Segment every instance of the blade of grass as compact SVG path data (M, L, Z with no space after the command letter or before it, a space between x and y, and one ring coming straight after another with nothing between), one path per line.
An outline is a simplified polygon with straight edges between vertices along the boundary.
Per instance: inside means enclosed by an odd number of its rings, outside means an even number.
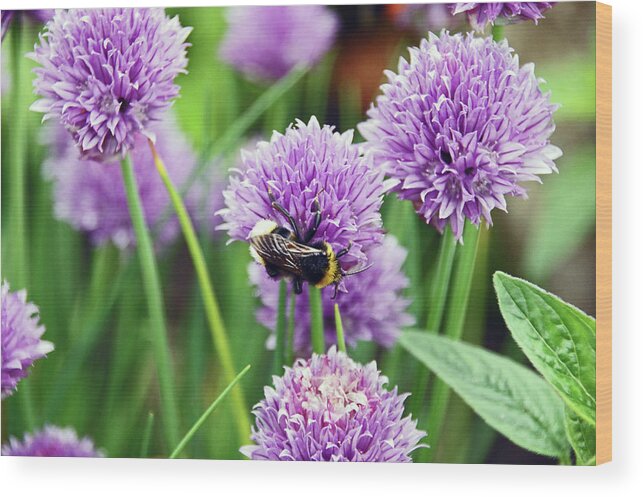
M136 180L130 157L128 156L120 163L124 182L133 226L135 232L143 282L151 324L153 339L153 346L161 396L162 424L164 428L166 442L170 447L175 446L178 441L178 412L175 399L174 376L167 334L167 328L159 274L151 238L146 225Z
M323 322L323 316L321 294L321 290L311 285L308 286L309 294L311 338L312 347L314 353L321 354L325 354L325 344Z
M222 368L225 381L231 382L234 378L234 364L227 334L201 247L189 215L181 197L168 175L165 165L159 156L153 143L149 141L156 168L167 190L176 213L195 268L211 333ZM232 394L240 443L244 444L248 442L250 421L243 393L240 389L235 389Z
M289 366L293 365L294 357L294 341L295 319L296 298L296 294L291 291L289 310L287 329L287 342L285 358L285 364Z
M247 365L233 380L212 403L190 429L183 438L169 457L170 459L174 459L178 457L195 434L203 424L233 388L245 375L250 369L252 365Z
M286 321L286 283L283 279L279 284L278 308L276 328L276 342L274 354L274 360L273 373L276 375L280 375L285 362Z
M345 342L343 327L341 316L338 304L336 303L334 306L334 312L336 328L336 332L338 348L341 352L347 353Z
M149 450L150 441L154 422L154 413L150 411L148 415L143 433L140 454L139 458L145 458L148 456Z

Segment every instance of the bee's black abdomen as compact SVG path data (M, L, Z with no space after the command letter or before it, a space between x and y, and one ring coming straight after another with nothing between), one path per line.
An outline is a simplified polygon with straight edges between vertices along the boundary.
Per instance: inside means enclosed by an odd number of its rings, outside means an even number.
M325 254L321 253L316 255L309 255L301 259L301 264L303 276L306 281L314 285L318 283L323 279L327 272L329 267L329 259Z

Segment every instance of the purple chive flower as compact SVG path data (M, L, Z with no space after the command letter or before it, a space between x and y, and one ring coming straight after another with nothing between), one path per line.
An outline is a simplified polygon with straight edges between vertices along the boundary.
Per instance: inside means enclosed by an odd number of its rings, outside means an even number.
M96 449L93 442L88 438L79 439L74 429L70 428L62 428L55 426L47 425L42 430L31 434L25 434L23 442L12 437L9 443L2 446L2 456L56 457L104 457L102 451Z
M43 119L54 119L62 124L71 134L83 157L88 159L110 161L123 156L134 147L140 134L155 139L150 125L161 117L178 94L179 88L173 81L179 73L185 73L187 62L185 41L191 29L181 27L177 17L168 18L162 9L82 9L58 10L46 28L30 57L42 66L34 70L37 75L34 81L35 91L41 98L32 105L32 110L44 113Z
M544 18L543 12L553 7L554 2L535 2L473 3L455 3L450 5L451 10L454 15L461 13L466 13L471 25L475 30L480 32L484 31L487 25L502 22L510 22L514 20L530 20L537 24L539 19Z
M50 144L50 155L43 165L44 174L53 181L55 217L68 223L76 229L87 233L94 244L99 246L112 241L119 249L127 249L135 246L136 240L129 213L125 188L123 183L121 169L118 162L106 163L82 159L68 134L59 125L46 130ZM136 176L146 222L151 228L163 217L170 203L169 195L155 167L147 138L139 133L132 144L131 155L134 172ZM150 126L150 130L158 137L156 148L167 168L171 179L177 187L182 186L197 163L195 154L173 118L172 114L166 114L165 119ZM180 230L176 217L171 217L163 226L157 236L156 244L159 249L173 241ZM193 195L188 195L187 202L189 210L195 204Z
M368 253L368 258L373 265L368 270L346 278L345 283L347 293L339 292L335 300L331 299L333 292L332 287L326 287L322 291L323 314L326 343L336 344L336 333L333 304L337 303L341 312L346 342L350 346L354 346L360 340L373 341L386 347L394 345L403 327L414 325L414 318L406 312L411 300L402 297L402 291L408 287L409 281L401 269L408 253L392 235L387 235L382 244L374 247ZM250 279L257 288L257 294L262 304L256 314L258 321L270 330L275 330L278 310L279 283L269 278L260 265L252 263L250 267ZM308 353L310 349L310 323L308 289L304 288L302 295L296 297L294 348L301 353ZM274 344L274 335L268 343L271 348Z
M39 322L38 307L31 302L27 302L25 289L10 294L8 284L3 282L1 288L1 342L2 348L1 355L2 359L1 378L1 397L5 398L9 396L15 391L20 380L26 377L32 364L37 360L44 357L55 348L53 344L40 339L46 330Z
M482 218L492 225L491 211L496 208L506 211L505 195L526 197L526 190L518 184L522 181L540 181L538 175L556 171L554 160L562 155L561 150L548 141L555 128L552 118L557 106L550 103L550 95L539 88L541 81L535 76L533 64L521 65L506 41L495 42L490 38L477 38L472 35L451 35L444 32L439 36L429 33L429 38L422 40L419 48L410 48L410 62L400 58L398 73L387 71L388 83L381 86L382 93L368 111L368 120L358 126L376 165L398 183L393 188L399 198L413 201L419 214L442 231L448 222L457 238L461 238L465 217L478 226Z
M273 376L274 388L265 387L265 398L253 407L256 422L251 438L256 445L242 447L241 452L251 459L260 460L370 462L411 462L410 452L421 446L419 442L427 434L417 429L411 416L403 417L404 403L409 394L397 394L397 387L389 391L383 387L389 380L380 374L374 361L364 366L356 363L345 354L337 351L332 347L325 356L315 354L308 360L298 359L292 368L286 367L283 377Z
M338 20L334 13L325 6L317 5L303 5L301 6L252 6L232 7L227 10L228 31L221 44L219 54L221 58L251 79L261 79L274 80L284 76L297 65L312 65L319 61L332 45L338 26Z
M323 218L311 243L322 241L328 242L336 252L350 245L350 252L341 259L344 270L367 261L366 250L382 242L383 234L380 210L385 189L382 173L373 169L369 161L361 155L359 147L352 143L353 131L339 134L329 125L321 127L316 118L312 116L308 124L298 120L295 126L288 127L284 135L274 132L270 142L259 142L254 152L241 151L241 167L232 171L229 187L224 192L226 208L218 212L225 222L217 228L226 230L232 239L246 241L251 231L260 220L269 219L282 226L289 226L283 216L272 207L268 192L272 191L276 199L294 218L304 232L312 224L315 216L314 201L318 200Z

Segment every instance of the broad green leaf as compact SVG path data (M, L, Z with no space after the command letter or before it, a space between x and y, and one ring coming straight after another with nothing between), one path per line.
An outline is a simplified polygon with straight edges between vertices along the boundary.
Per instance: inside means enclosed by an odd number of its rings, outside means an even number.
M528 368L501 356L478 347L421 331L407 331L401 336L400 344L451 387L489 425L518 445L534 452L556 458L569 451L564 428L564 404L544 380Z
M528 282L497 271L493 278L501 312L513 337L535 367L561 396L567 405L590 424L595 425L596 413L596 321L576 308L553 295Z
M596 449L596 431L595 427L591 425L578 416L574 411L566 407L565 410L565 428L568 439L576 455L577 465L595 465Z

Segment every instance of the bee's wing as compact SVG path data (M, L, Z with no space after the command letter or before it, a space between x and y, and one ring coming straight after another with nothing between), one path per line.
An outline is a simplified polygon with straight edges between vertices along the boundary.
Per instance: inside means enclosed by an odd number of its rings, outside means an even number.
M301 259L307 256L321 254L321 250L298 243L287 239L282 236L273 234L268 234L250 238L251 245L259 256L264 262L278 267L296 276L302 276Z

